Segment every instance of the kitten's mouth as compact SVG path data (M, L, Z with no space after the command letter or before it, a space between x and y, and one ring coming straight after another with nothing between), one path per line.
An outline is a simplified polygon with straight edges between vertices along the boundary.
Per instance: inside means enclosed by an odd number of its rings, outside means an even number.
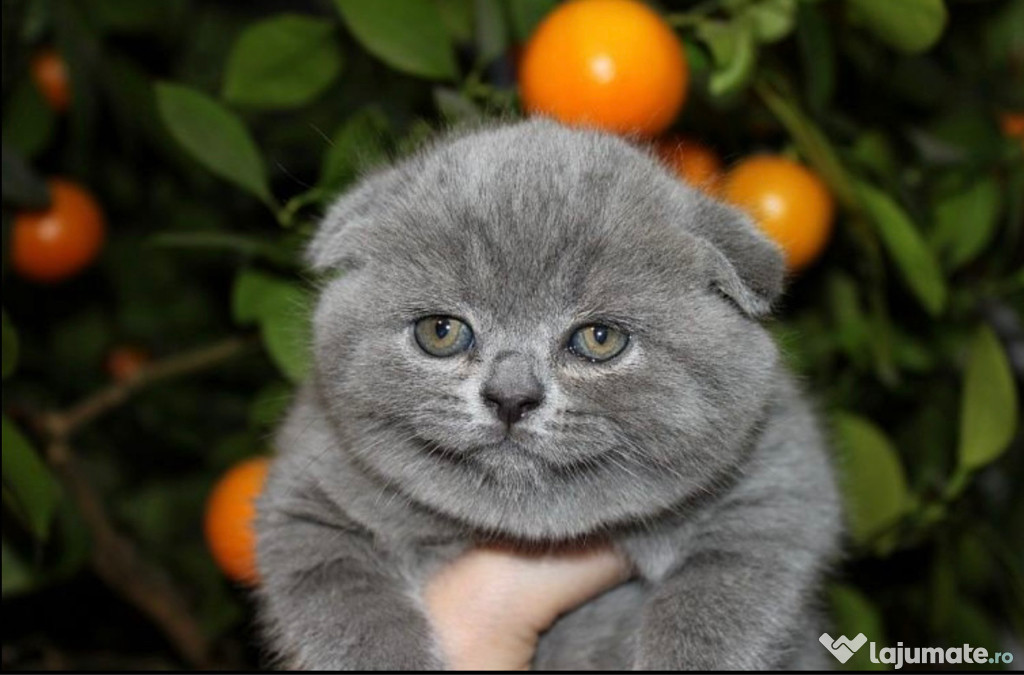
M534 455L538 453L531 448L531 440L535 435L525 432L518 432L514 433L505 433L499 434L477 446L475 454L487 453L502 454L521 454Z
M499 461L513 457L527 457L542 458L541 452L535 446L538 439L536 433L524 428L512 427L511 429L503 428L489 428L480 435L469 454L475 458L487 459L489 461Z
M529 442L537 437L537 433L526 424L516 424L509 426L496 422L492 424L478 424L473 431L473 435L479 446L486 447L499 446L503 444L521 444Z
M542 474L568 474L579 476L606 466L605 456L614 452L614 447L577 453L550 447L541 433L526 426L481 426L476 428L470 438L464 438L465 444L454 447L424 438L420 438L422 449L437 460L469 467L473 466L489 475L502 475L506 476L524 474L538 477Z
M607 450L577 455L566 455L554 452L545 444L540 442L538 434L524 430L522 433L507 435L495 442L482 444L473 449L469 457L487 467L500 467L506 469L511 466L528 467L535 469L543 468L550 472L579 474L585 470L596 469L604 464L604 457L613 450Z
M479 460L487 464L493 464L508 460L512 457L532 457L536 459L543 459L543 455L535 446L538 435L533 431L514 427L510 429L503 428L481 427L462 441L466 442L451 446L438 439L433 439L416 434L412 434L424 452L437 458L460 463Z

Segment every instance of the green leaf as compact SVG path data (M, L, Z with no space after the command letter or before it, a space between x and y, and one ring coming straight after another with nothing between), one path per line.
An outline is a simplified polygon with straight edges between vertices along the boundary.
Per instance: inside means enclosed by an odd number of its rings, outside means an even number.
M472 41L474 30L474 13L473 0L434 0L446 28L456 42L466 44Z
M756 86L758 92L771 112L787 130L801 153L807 160L821 175L840 203L848 207L853 206L855 202L854 188L851 179L827 137L800 108L795 99L786 96L761 79Z
M853 637L862 632L870 641L886 643L885 632L881 614L877 606L859 590L851 586L840 584L833 584L829 590L833 620L836 629L836 633ZM845 670L887 670L886 664L872 663L867 650L860 650L846 663L840 667Z
M2 378L6 379L15 369L17 364L19 349L18 339L17 334L5 310L2 310Z
M279 424L287 412L295 393L294 387L290 384L283 381L274 381L262 388L250 402L248 413L248 419L250 427L264 429L274 427Z
M47 146L52 136L55 118L54 113L43 99L38 89L30 79L24 78L4 104L2 133L4 146L10 144L26 157L32 158Z
M50 200L48 188L45 183L31 168L14 147L10 147L5 143L0 150L0 159L2 159L2 199L5 204L11 204L19 207L36 209L46 207Z
M169 83L156 84L157 105L162 119L175 140L210 171L248 191L273 209L274 205L261 156L247 129L238 117L215 100L191 88Z
M695 39L681 36L680 41L684 49L689 70L693 74L703 78L712 68L711 57L707 49Z
M276 276L252 270L244 270L237 277L233 292L233 314L236 321L243 324L258 322L267 352L283 374L293 382L301 382L308 373L312 340L311 317L313 304L311 292L298 284Z
M707 45L712 55L715 66L709 80L709 91L716 98L724 97L739 91L748 84L755 70L757 51L757 42L753 22L741 19L731 21L704 21L698 24L696 33L698 38Z
M833 37L826 17L820 8L810 3L802 2L798 6L797 38L807 101L810 109L815 112L822 112L832 98L835 89L836 59Z
M364 0L335 0L335 4L349 29L360 43L371 53L392 67L410 74L431 79L455 79L458 73L452 42L438 8L429 0L390 0L386 2L368 2Z
M32 591L38 585L38 580L31 564L21 555L3 539L0 543L0 561L2 565L0 572L2 581L0 593L4 597L19 595Z
M908 53L918 53L926 50L937 42L946 26L948 15L943 0L847 0L848 5L853 13L877 38L897 50Z
M247 256L259 257L283 265L296 264L294 251L283 245L281 241L228 232L208 231L188 232L163 232L153 235L147 239L147 244L155 247L173 249L203 249L228 251Z
M1006 355L993 331L986 325L981 325L975 334L971 343L964 377L961 403L958 457L961 469L971 471L986 465L996 459L1010 444L1016 431L1018 420L1018 399L1012 371Z
M856 137L850 151L850 156L858 163L877 177L895 183L898 179L900 167L899 162L887 138L883 132L876 130L866 130Z
M477 105L456 90L446 87L435 87L433 92L435 103L439 111L448 122L457 122L465 120L480 120L484 114Z
M892 334L893 344L893 357L900 367L913 373L925 373L936 367L936 358L929 344L908 333L898 329L894 329Z
M740 16L744 17L752 23L757 39L762 43L773 43L781 40L792 32L795 22L797 6L797 0L761 0L745 6Z
M420 118L414 120L405 130L404 134L399 140L396 147L396 155L401 156L412 154L425 146L430 140L436 136L436 131L434 127L424 119Z
M948 268L955 269L973 260L991 241L997 229L1001 206L1001 194L998 186L993 178L986 176L978 179L960 191L939 198L934 204L935 229L932 243L942 254Z
M2 478L5 500L10 500L12 509L23 521L34 537L42 540L47 538L52 520L60 500L60 490L55 480L28 440L5 415L2 419Z
M910 502L903 468L893 446L882 430L866 419L849 413L838 413L834 420L839 458L840 481L845 499L847 517L853 539L860 544L865 544L894 524L906 513Z
M537 26L545 16L557 6L559 0L505 0L517 40L522 43L528 40L532 35Z
M296 286L287 294L279 294L274 302L265 304L263 319L261 323L263 340L269 354L283 375L296 384L302 382L308 373L311 359L312 333L311 317L313 304L311 294Z
M947 298L947 287L937 261L906 213L890 196L870 184L857 182L857 191L860 201L879 234L886 249L895 262L905 282L923 306L931 315L936 316L942 312Z
M236 40L228 60L223 88L223 97L230 102L239 105L270 109L294 108L306 104L325 91L341 72L343 61L337 42L333 24L329 21L300 15L282 14L249 26Z
M274 301L274 295L282 293L288 293L291 283L279 277L253 270L245 269L240 272L236 278L232 295L232 314L235 321L240 324L249 324L257 322L264 317L266 304Z
M324 156L319 185L323 190L332 191L340 188L368 169L382 162L387 156L385 143L389 130L388 119L379 108L369 107L351 116L334 134L330 148Z

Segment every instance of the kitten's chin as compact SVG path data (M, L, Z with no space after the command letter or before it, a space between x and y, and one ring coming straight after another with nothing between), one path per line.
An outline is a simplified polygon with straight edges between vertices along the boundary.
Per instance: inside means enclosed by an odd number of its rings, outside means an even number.
M493 477L515 477L540 478L540 473L545 467L546 463L526 435L502 435L491 442L480 444L469 454L470 462Z

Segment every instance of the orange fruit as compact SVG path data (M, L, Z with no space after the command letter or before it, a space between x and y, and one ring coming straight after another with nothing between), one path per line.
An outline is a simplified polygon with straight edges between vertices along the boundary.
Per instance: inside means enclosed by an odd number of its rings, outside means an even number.
M108 373L112 379L118 382L124 382L135 378L143 367L150 361L149 353L143 349L128 345L114 347L108 354L105 365Z
M1017 138L1021 140L1022 146L1024 146L1024 112L1005 112L1000 115L999 120L1001 129L1004 135L1009 138Z
M814 173L802 165L780 156L758 155L743 160L726 175L722 191L723 198L748 212L764 232L780 245L785 254L788 267L795 271L806 267L821 253L830 236L835 208L833 198L823 181Z
M716 152L706 145L692 139L677 137L660 140L655 147L657 153L668 166L681 178L688 183L713 195L717 190L722 178L722 163Z
M43 48L36 52L30 63L30 74L37 87L52 109L59 112L66 110L71 102L70 85L68 72L66 64L62 57L52 48Z
M98 204L89 192L75 183L62 179L50 179L49 184L51 203L45 210L19 212L14 221L11 234L12 263L16 273L32 281L51 283L63 280L77 273L90 264L97 257L105 237L104 217Z
M239 462L228 470L217 482L207 500L204 522L204 534L208 548L216 564L227 577L236 582L251 585L258 582L254 530L255 500L261 492L269 466L269 459L265 457L256 457Z
M669 126L681 110L686 97L689 73L683 48L670 26L651 8L635 0L574 0L557 7L542 21L526 45L519 68L519 88L525 109L532 114L548 115L568 124L598 128L617 133L654 136Z

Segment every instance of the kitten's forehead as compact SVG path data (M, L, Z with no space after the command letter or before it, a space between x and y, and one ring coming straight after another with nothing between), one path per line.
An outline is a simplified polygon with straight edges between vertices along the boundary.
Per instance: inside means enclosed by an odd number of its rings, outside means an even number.
M685 217L684 208L666 183L671 180L650 158L617 138L562 129L550 123L538 123L529 134L508 127L456 140L404 167L401 195L387 206L379 236L388 242L377 250L388 253L379 263L401 269L409 285L471 302L491 303L510 311L533 304L593 304L595 298L636 295L680 264L683 240L671 223Z

